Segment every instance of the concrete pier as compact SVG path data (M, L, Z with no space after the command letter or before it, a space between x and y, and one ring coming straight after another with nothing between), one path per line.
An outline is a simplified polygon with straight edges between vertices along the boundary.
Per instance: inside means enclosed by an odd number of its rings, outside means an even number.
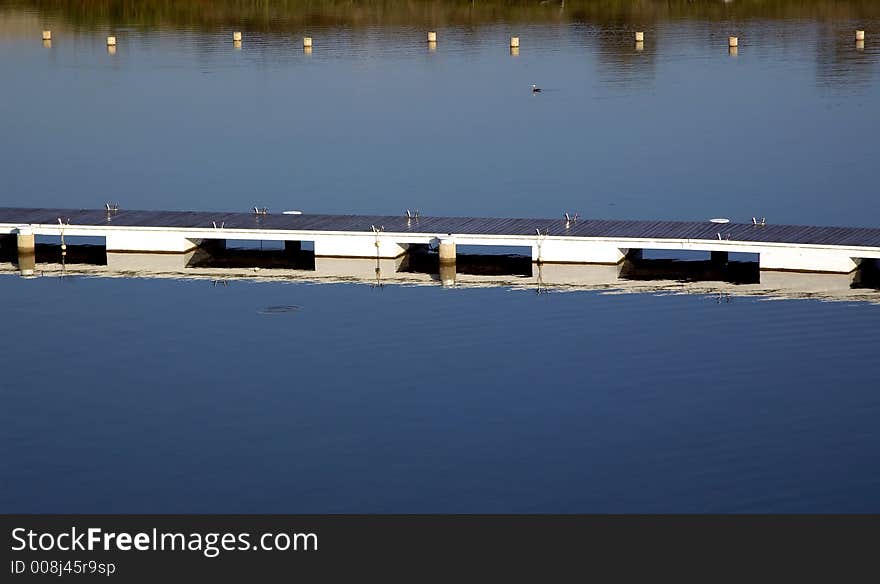
M336 257L390 259L425 250L428 245L438 250L440 262L453 263L459 246L517 247L535 263L617 264L646 250L675 250L708 252L719 261L731 252L758 256L761 269L845 273L854 271L863 260L880 259L880 228L802 226L708 221L636 221L589 219L581 218L573 222L562 217L551 219L462 217L394 216L333 215L119 210L109 216L105 209L28 209L0 208L0 235L17 235L20 249L33 249L33 236L102 238L108 252L184 253L219 240L286 241L285 248L294 252L301 241L313 243L315 257Z
M307 49L311 49L313 45L313 41L312 37L304 37L303 40L303 47Z
M239 31L234 31L232 37L233 42L241 42L242 40L242 33Z
M858 41L864 41L865 39L865 31L863 30L856 30L855 35L855 40Z
M640 31L638 31L634 33L635 42L639 43L640 42L644 42L645 38L644 36L644 32Z
M109 47L115 47L117 44L117 40L116 36L108 36L106 40L106 45Z
M52 35L51 30L43 30L42 33L42 40L45 41L51 41L52 37Z
M427 42L430 43L436 43L437 41L437 33L433 31L429 31L427 34Z
M518 36L514 36L510 38L510 42L509 47L512 48L517 48L517 50L520 46L520 40Z

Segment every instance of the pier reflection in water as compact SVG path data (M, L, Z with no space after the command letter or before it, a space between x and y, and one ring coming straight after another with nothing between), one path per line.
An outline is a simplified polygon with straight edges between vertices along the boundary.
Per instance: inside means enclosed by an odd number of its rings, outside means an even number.
M511 254L459 254L454 264L443 265L434 251L425 248L391 259L317 257L308 249L262 249L218 246L198 249L184 254L112 253L97 245L68 245L64 251L55 244L37 244L35 254L18 257L8 245L0 246L0 273L31 277L75 276L197 279L218 280L291 281L335 283L345 282L375 285L438 285L461 288L495 286L542 291L596 290L605 292L719 294L783 298L819 298L827 300L860 301L880 304L880 268L875 261L863 263L858 270L847 274L802 273L759 269L756 261L730 261L633 258L616 265L535 263L527 256Z

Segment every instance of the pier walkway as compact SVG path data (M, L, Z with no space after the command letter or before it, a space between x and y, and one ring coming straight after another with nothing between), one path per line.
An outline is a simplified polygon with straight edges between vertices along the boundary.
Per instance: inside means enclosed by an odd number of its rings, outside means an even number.
M315 257L394 258L405 254L410 246L437 245L441 261L454 262L456 245L530 247L533 261L541 263L577 263L616 264L645 250L689 250L709 252L722 259L729 253L758 254L760 269L847 273L856 269L862 260L880 258L880 228L830 227L701 221L693 222L560 219L294 214L255 212L250 213L29 208L0 208L0 236L17 236L19 253L34 249L34 236L104 237L108 252L184 253L202 245L230 240L285 241L295 248L299 242L313 242Z

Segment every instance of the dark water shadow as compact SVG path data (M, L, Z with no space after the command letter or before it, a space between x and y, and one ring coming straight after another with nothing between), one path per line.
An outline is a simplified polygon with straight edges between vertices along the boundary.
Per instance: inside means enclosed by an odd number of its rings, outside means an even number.
M641 281L664 280L673 280L687 282L710 281L724 282L734 284L756 284L760 282L760 271L758 262L743 262L739 261L723 262L708 260L643 259L628 260L622 265L620 276L623 279Z
M217 246L197 249L187 264L191 268L217 268L240 269L245 268L276 269L315 270L315 263L314 252L309 250L299 250L293 251L281 249L258 250L254 249L224 248Z
M527 256L512 254L497 255L491 254L458 254L455 263L455 271L460 274L482 276L532 276L532 259ZM415 251L408 254L406 260L398 271L406 273L438 274L440 269L439 254L428 251Z

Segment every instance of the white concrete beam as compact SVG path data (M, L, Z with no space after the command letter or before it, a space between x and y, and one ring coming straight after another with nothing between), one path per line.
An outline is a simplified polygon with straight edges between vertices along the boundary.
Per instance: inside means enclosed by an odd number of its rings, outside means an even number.
M548 239L538 240L532 247L532 261L559 263L616 264L624 260L629 249L619 247L615 245L602 242Z
M406 253L407 248L406 244L400 244L387 237L379 236L350 234L352 235L318 237L314 239L314 256L343 257L392 258L398 257Z
M781 270L815 272L850 273L857 268L861 260L850 256L847 252L829 250L797 248L775 248L764 248L760 252L759 266L763 270Z

